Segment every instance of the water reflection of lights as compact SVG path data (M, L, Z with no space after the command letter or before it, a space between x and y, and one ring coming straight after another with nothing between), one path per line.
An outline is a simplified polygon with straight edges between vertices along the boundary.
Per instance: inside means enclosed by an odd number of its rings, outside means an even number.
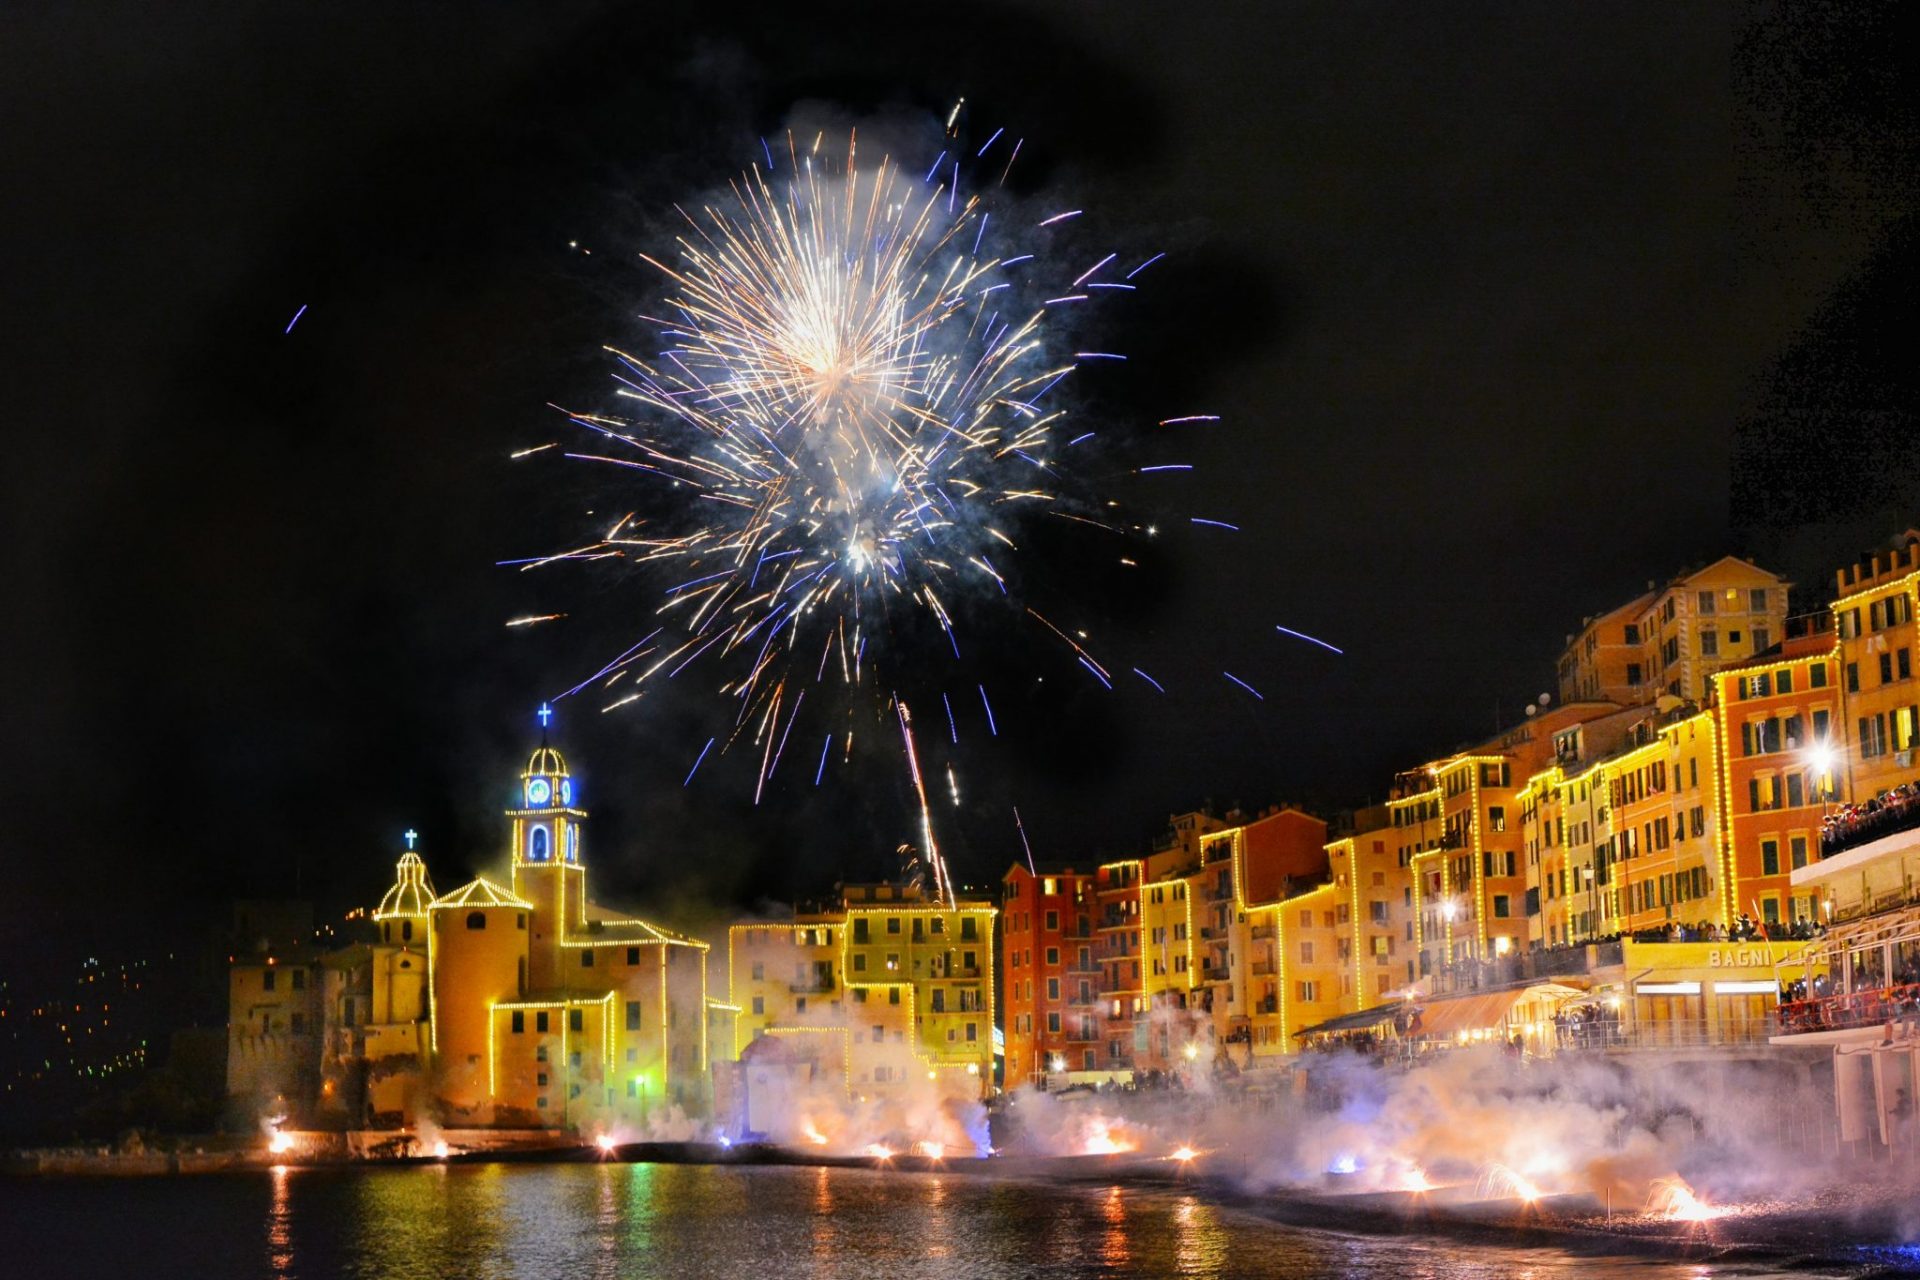
M290 1187L291 1175L285 1166L275 1166L273 1170L272 1197L268 1229L269 1262L273 1275L284 1276L292 1274L292 1261L290 1221Z

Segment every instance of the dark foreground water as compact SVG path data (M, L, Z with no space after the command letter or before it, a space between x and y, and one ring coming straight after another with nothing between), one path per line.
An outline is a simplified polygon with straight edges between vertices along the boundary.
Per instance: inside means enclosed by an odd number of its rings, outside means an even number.
M1426 1239L1355 1236L1297 1230L1178 1191L1004 1182L966 1175L921 1175L853 1170L608 1164L434 1167L161 1178L0 1181L0 1274L23 1277L357 1277L399 1280L486 1277L568 1280L577 1277L787 1277L1066 1278L1117 1275L1255 1277L1386 1276L1392 1280L1693 1278L1764 1274L1764 1269L1625 1257L1612 1259Z

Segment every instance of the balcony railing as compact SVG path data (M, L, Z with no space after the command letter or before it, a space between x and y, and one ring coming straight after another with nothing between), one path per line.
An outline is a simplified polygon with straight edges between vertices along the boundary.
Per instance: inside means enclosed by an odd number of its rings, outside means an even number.
M1779 1034L1779 1028L1771 1016L1765 1019L1713 1024L1703 1019L1643 1020L1629 1024L1609 1020L1591 1021L1554 1028L1555 1045L1562 1050L1616 1050L1689 1048L1765 1043L1771 1035Z
M1269 940L1274 938L1276 931L1274 925L1261 925L1253 927L1251 934L1251 938L1256 941Z
M1779 1009L1779 1034L1788 1035L1879 1026L1897 1021L1920 1022L1920 985L1908 984L1855 993L1782 1003Z
M1260 977L1272 976L1275 971L1275 964L1270 961L1256 961L1250 967L1250 971L1253 976Z
M1211 982L1226 981L1230 978L1230 972L1226 967L1205 966L1202 971L1204 980Z

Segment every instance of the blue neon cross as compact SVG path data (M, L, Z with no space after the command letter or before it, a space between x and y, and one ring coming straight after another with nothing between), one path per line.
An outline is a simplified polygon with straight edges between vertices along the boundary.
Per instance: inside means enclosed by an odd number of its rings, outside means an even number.
M544 729L549 726L554 714L549 704L543 701L536 714L538 719Z
M418 838L418 832L410 828L404 834L408 850L413 849Z

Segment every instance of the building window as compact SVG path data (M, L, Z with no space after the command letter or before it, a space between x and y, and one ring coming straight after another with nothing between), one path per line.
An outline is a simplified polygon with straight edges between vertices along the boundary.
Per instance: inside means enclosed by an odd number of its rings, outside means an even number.
M1058 947L1050 947L1046 949L1046 962L1049 966L1058 965L1060 962L1060 953ZM969 960L969 967L971 967L971 960Z
M537 825L532 828L529 838L529 861L544 862L549 860L549 839L546 827Z
M536 1074L536 1086L543 1088L548 1085L549 1079L547 1072L540 1072ZM539 1105L544 1106L546 1105L543 1099ZM540 1060L544 1061L544 1057Z
M583 1010L576 1008L568 1010L568 1020L569 1030L573 1032L579 1032L583 1030Z
M1777 841L1773 840L1763 840L1760 846L1762 870L1762 874L1771 876L1779 874L1780 868L1779 851Z
M636 1000L628 1000L625 1005L626 1017L626 1030L631 1031L640 1031L642 1026L641 1002Z
M539 1063L545 1063L549 1061L548 1048L545 1044L538 1044L536 1048L535 1060Z
M1713 615L1716 611L1716 600L1713 591L1699 591L1697 595L1698 613L1704 615Z
M630 1077L627 1081L627 1097L634 1098L638 1096L638 1091L639 1081L637 1077Z
M755 1016L763 1016L765 1012L765 1004L764 997L760 996L752 996L751 1011Z
M1703 656L1718 656L1718 632L1709 629L1701 632L1699 638L1700 651Z
M1491 830L1497 832L1504 832L1506 828L1506 816L1504 806L1492 806L1489 810L1489 825Z
M899 917L895 916L889 916L886 921L887 927L886 932L891 935L898 935L901 931L901 921Z
M1493 895L1493 915L1497 918L1509 918L1511 914L1510 907L1510 895Z
M487 921L485 913L481 911L473 911L466 916L466 929L471 930L482 930L486 928Z
M262 987L264 991L275 991L277 983L277 971L272 968L268 968L263 972Z
M626 949L626 962L629 967L636 966L640 963L640 948L636 946L631 946Z
M536 1033L545 1034L550 1031L550 1015L548 1011L542 1010L536 1012Z
M549 1106L549 1101L547 1097L543 1095L536 1098L536 1108L540 1110L546 1110Z
M525 1015L523 1010L515 1010L511 1012L510 1029L513 1034L523 1034L525 1030Z
M1045 928L1049 931L1057 931L1059 927L1059 913L1055 910L1050 910L1045 913Z
M1768 608L1768 591L1763 588L1750 589L1749 596L1750 612L1764 614Z
M582 968L590 968L594 967L594 954L591 948L587 948L580 951L581 965Z

